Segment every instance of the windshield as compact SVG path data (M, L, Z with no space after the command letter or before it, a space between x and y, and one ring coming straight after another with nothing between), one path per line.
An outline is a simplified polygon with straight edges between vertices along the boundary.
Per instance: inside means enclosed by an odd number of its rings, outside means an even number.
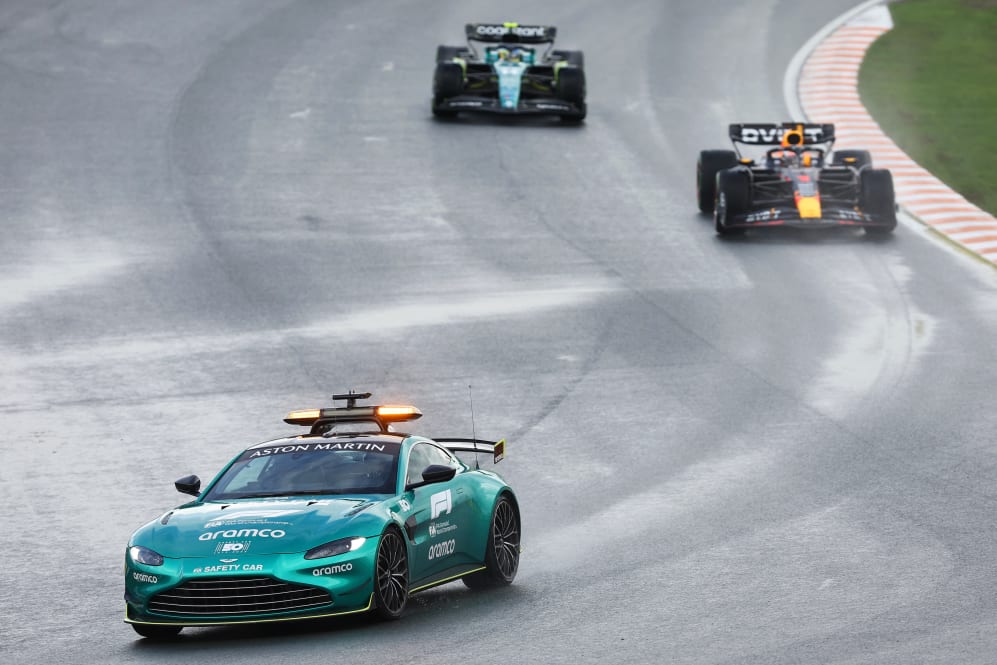
M324 442L296 443L247 450L229 468L205 497L207 501L247 498L312 495L373 494L393 494L396 489L399 444L388 442Z

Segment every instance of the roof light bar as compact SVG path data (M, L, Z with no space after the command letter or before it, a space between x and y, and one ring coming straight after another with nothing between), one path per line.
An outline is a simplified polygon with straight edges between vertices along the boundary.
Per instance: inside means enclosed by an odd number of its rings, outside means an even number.
M376 415L381 419L392 422L400 422L418 419L423 415L419 409L414 406L408 405L386 405L375 407Z
M291 412L283 420L289 424L310 425L313 423L321 416L321 409L307 409L305 410L296 410Z
M322 423L361 421L375 421L383 431L387 431L390 423L410 421L420 418L423 414L416 406L408 405L355 406L358 399L369 399L371 393L355 393L333 395L333 400L347 400L347 407L296 410L289 413L284 419L285 423L303 426L313 426Z

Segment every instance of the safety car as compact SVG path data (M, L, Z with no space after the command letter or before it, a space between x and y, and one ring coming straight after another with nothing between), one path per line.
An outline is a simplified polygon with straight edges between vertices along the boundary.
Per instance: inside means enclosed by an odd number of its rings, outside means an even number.
M402 615L411 594L458 579L473 588L509 585L516 576L520 553L520 513L516 495L497 473L479 467L478 458L484 452L496 463L504 457L505 442L473 438L430 438L394 431L398 427L423 415L415 406L357 405L371 393L351 393L332 396L346 406L292 411L284 422L309 428L306 434L287 436L254 445L238 453L204 488L196 475L177 479L175 489L196 498L162 514L133 533L125 550L125 619L142 637L172 639L185 627L277 622L363 613L394 620Z
M750 229L785 226L805 228L860 227L870 236L884 236L893 232L897 223L895 196L891 171L874 167L868 150L832 150L835 139L835 125L785 122L776 124L730 124L729 135L735 150L705 150L700 153L696 172L698 205L703 213L713 213L716 232L721 235L738 234ZM760 153L756 156L742 155L740 146L754 147Z
M467 46L438 46L433 85L432 112L436 117L453 117L462 112L554 115L569 121L582 121L587 114L583 51L553 50L557 30L555 26L474 23L465 25Z

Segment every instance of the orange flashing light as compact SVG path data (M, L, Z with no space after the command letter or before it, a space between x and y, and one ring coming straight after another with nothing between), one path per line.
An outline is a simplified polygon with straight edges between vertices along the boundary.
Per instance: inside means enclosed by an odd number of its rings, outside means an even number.
M290 412L287 417L284 418L284 421L289 424L306 425L312 425L321 415L321 409L308 409L306 410L298 410Z
M376 407L375 411L378 418L386 421L399 422L418 419L423 415L419 409L410 405L385 405Z

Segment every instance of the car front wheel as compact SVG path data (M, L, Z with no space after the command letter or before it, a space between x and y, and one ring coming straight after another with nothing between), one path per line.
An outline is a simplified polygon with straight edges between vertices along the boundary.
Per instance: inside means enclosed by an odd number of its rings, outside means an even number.
M406 546L402 536L396 529L392 528L385 532L380 541L377 552L374 590L375 602L374 611L379 618L389 620L399 619L406 606L408 598L409 573Z

